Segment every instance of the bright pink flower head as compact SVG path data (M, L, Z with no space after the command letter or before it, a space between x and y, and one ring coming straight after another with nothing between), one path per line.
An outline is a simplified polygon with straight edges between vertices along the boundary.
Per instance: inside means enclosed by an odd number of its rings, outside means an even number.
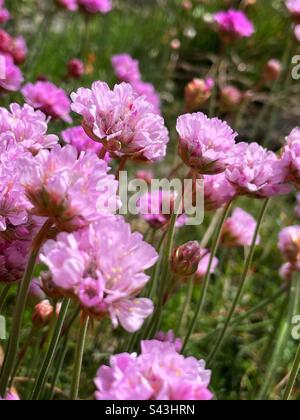
M265 149L256 143L246 144L248 143L239 143L234 149L232 160L226 171L227 180L232 184L238 194L252 196L258 198L265 198L288 193L291 189L285 182L285 173L284 166L274 153Z
M299 18L300 16L300 1L298 0L286 0L286 6L291 14L296 18Z
M16 143L20 144L24 149L29 151L33 154L36 154L40 149L51 148L58 143L58 137L55 135L51 135L47 134L48 127L45 115L41 111L36 111L30 106L26 104L22 107L16 103L10 104L10 111L5 108L0 108L0 134L11 133Z
M64 8L70 11L76 11L78 8L77 0L57 0L57 4L63 8Z
M71 103L70 100L63 89L59 88L52 83L47 81L39 81L34 84L29 83L25 85L22 89L22 93L27 103L37 109L39 109L49 116L55 119L61 119L67 122L71 122L70 111L71 111L70 106Z
M286 173L286 180L291 181L299 188L300 184L300 128L295 128L286 139L286 144L283 151L282 158L282 163L285 169Z
M279 237L278 247L288 261L294 265L300 262L300 226L291 226L286 228L285 228L280 232Z
M175 350L179 353L181 352L183 345L183 344L182 340L176 337L173 331L174 330L170 330L166 333L165 333L162 331L160 331L156 334L155 339L156 340L169 343L174 344L175 348Z
M112 9L112 5L111 0L77 0L79 6L80 6L88 13L95 14L101 12L99 13L105 14L109 13Z
M236 208L233 213L231 217L226 220L224 227L222 240L225 245L234 247L239 246L250 246L257 226L257 222L251 215L240 208ZM258 238L256 244L258 245L260 242L260 238Z
M2 24L8 21L10 18L11 17L9 12L4 6L4 0L0 0L0 24Z
M61 133L63 139L65 143L70 144L76 148L79 154L82 152L88 152L86 151L95 152L98 156L103 148L103 145L92 140L87 135L84 130L81 126L77 126L65 130ZM105 157L105 161L109 163L110 159L108 152Z
M4 66L4 72L0 76L0 95L2 91L18 91L20 88L23 81L23 76L21 70L14 63L13 59L10 55L6 54L0 54L0 58L1 74Z
M153 311L153 304L151 300L137 297L149 280L149 276L143 272L154 265L157 260L158 256L154 248L143 240L141 235L137 233L132 233L129 225L125 223L123 219L118 217L101 218L87 228L71 234L62 233L58 235L57 241L48 241L44 247L40 260L48 266L52 279L52 284L63 293L71 294L78 299L82 307L94 317L99 318L109 315L115 328L120 324L129 332L134 332L140 329L144 321Z
M119 55L114 55L111 60L116 76L120 81L130 83L141 80L141 75L139 67L139 61L134 59L128 54L121 54Z
M13 401L20 401L20 399L18 395L15 391L10 391L6 394L5 398L1 398L0 396L0 400Z
M85 67L84 63L80 59L74 58L75 59L71 59L68 63L68 76L73 78L78 79L82 77L85 73Z
M193 114L186 114L178 118L177 125L177 131L179 134L179 153L184 162L194 170L202 174L208 174L212 175L224 172L229 162L230 153L234 147L237 134L229 127L227 123L222 121L217 118L210 119L202 113L195 113Z
M144 161L155 161L163 159L166 153L166 147L169 140L168 131L165 126L163 118L153 113L153 108L150 103L146 101L144 97L139 97L134 91L131 85L123 83L115 86L112 91L105 82L96 82L92 85L92 89L86 89L82 88L71 95L73 101L72 110L83 116L83 126L88 135L97 141L101 141L113 157L119 158L124 156L132 159Z
M141 96L145 96L147 100L153 107L153 112L156 114L160 115L161 113L161 101L160 96L156 91L154 85L150 83L141 81L136 81L131 83L132 86L136 93Z
M51 151L43 150L35 157L27 157L22 160L21 182L24 187L29 203L33 206L32 213L43 217L52 217L63 230L73 230L87 225L102 216L113 213L117 210L119 203L117 195L118 184L113 175L108 175L108 167L106 162L97 158L93 153L82 153L79 157L76 149L69 145L62 148L57 145Z
M196 275L196 279L201 281L205 277L208 268L211 255L209 251L205 249L202 249L201 254L202 254L198 268ZM217 268L219 264L219 260L215 257L213 260L210 272L212 274L214 274L216 269Z
M247 17L244 12L231 9L232 10L227 11L223 11L219 12L214 15L214 20L216 23L220 32L226 39L230 41L241 38L245 37L249 37L253 35L255 31L254 27L251 21Z
M211 400L213 396L208 389L211 376L211 372L205 369L205 362L191 357L186 358L177 352L174 344L170 342L153 341L142 341L141 345L142 349L141 355L123 353L118 355L112 356L110 360L110 366L101 366L98 371L95 383L97 388L96 397L97 400Z
M221 208L229 203L236 195L236 191L228 181L224 173L219 174L211 176L212 175L204 175L204 203L206 211L212 211Z

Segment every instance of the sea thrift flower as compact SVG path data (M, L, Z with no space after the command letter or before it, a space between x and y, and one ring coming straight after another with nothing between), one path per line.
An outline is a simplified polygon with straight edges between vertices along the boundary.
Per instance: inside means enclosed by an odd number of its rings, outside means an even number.
M137 233L131 233L130 226L121 218L101 218L87 228L71 234L62 233L58 235L57 241L48 241L44 247L41 258L42 262L47 265L50 271L52 284L63 293L72 295L79 300L82 307L93 317L100 318L109 315L115 328L120 323L126 331L133 332L139 330L145 320L153 311L153 305L151 300L136 297L150 279L144 272L156 263L158 256L154 248L143 240L141 235Z
M211 372L205 369L205 362L191 357L186 358L177 352L174 343L153 340L151 341L142 341L141 345L142 351L140 355L124 353L110 357L110 366L101 366L98 371L95 383L97 388L96 397L97 400L212 400L212 395L208 388L210 382Z
M57 0L57 4L63 8L64 8L70 11L76 11L78 8L77 0Z
M178 118L177 125L177 131L180 137L179 142L179 153L184 162L194 170L202 174L216 174L224 172L229 162L229 157L235 144L236 133L229 127L227 123L222 121L217 118L210 119L202 113L195 113L193 114L186 114Z
M181 352L183 345L183 343L181 339L175 337L174 331L170 330L166 333L160 331L156 334L155 339L156 340L169 343L174 344L175 348L175 350L179 353Z
M160 96L156 91L154 85L150 83L142 81L136 81L131 83L132 86L134 90L137 94L141 96L145 96L146 100L153 106L153 112L156 114L160 115L161 113L161 101Z
M296 20L300 19L300 1L298 0L286 0L286 5L289 11L293 16Z
M204 175L204 203L206 211L212 211L221 208L230 203L236 195L236 191L228 181L224 173L212 176L210 175Z
M0 24L2 24L6 22L10 19L10 14L8 10L4 7L4 0L0 0Z
M247 17L244 12L231 9L232 10L227 11L223 11L219 12L214 15L214 20L217 25L219 31L222 35L225 41L233 41L240 38L253 36L254 31L254 27L251 21Z
M201 257L196 274L196 280L200 281L203 280L207 272L211 255L209 251L203 248L201 250ZM210 274L214 274L219 262L218 258L214 257L211 267Z
M32 316L32 321L34 325L39 326L43 326L47 325L50 321L53 315L54 309L52 305L49 300L45 299L36 305Z
M137 96L132 87L128 84L122 83L111 90L106 83L100 82L96 82L92 85L92 89L86 89L82 88L71 95L73 101L72 110L83 116L83 126L88 135L92 138L103 143L104 147L109 151L112 156L117 158L126 157L133 159L144 161L155 161L163 159L166 153L166 146L169 140L168 132L164 124L164 120L158 115L154 115L152 106L142 97Z
M286 144L283 151L282 158L282 163L284 166L286 173L286 179L293 182L299 189L300 181L300 128L295 128L286 139Z
M291 189L285 182L285 175L284 166L274 153L265 149L256 143L246 144L248 143L239 143L234 149L232 160L226 171L227 180L232 184L238 194L252 196L258 198L265 198L288 193Z
M116 76L120 81L130 83L141 80L141 75L139 67L139 61L134 59L128 54L121 54L119 55L114 55L111 60Z
M16 103L12 103L9 110L5 108L0 107L0 135L8 132L12 134L13 139L18 143L26 150L30 151L32 154L36 154L40 149L51 148L58 142L58 136L46 134L48 127L45 115L41 111L36 111L30 106L26 104L22 107Z
M214 81L211 79L194 79L186 85L185 90L185 108L187 112L192 112L198 109L211 97L212 91L214 87Z
M103 145L92 140L87 135L84 130L81 126L77 126L65 130L61 133L63 138L64 142L73 146L77 149L78 153L90 151L95 153L98 155L100 154L103 148ZM111 161L108 153L107 152L104 160L107 162Z
M235 109L240 105L244 98L243 93L237 88L233 86L229 85L222 88L220 93L221 99L221 107L223 111L231 111Z
M231 217L227 219L224 225L222 241L226 246L234 246L232 247L241 246L250 246L252 243L253 237L257 226L257 222L250 214L239 208L236 208L233 213ZM256 243L257 245L261 242L259 236Z
M4 54L4 55L0 53L0 60L1 60L6 63L5 64L5 75L4 79L0 78L0 93L1 95L1 91L18 91L20 88L23 81L23 76L21 70L15 65L13 60L11 56L7 54Z
M105 14L111 11L112 9L112 5L111 0L77 0L78 5L82 7L87 13L95 14L101 12L99 13Z
M72 78L78 79L82 77L85 73L85 66L83 62L80 59L74 58L75 59L71 59L68 63L68 76Z
M12 41L10 52L13 58L15 63L19 65L24 63L24 60L25 62L27 55L27 51L28 53L26 42L24 38L20 36L21 37L14 38Z
M172 253L171 260L171 267L173 272L176 276L183 277L189 277L195 274L198 268L198 266L202 256L202 249L197 241L192 241L180 246L175 248Z
M22 93L27 103L33 107L42 111L47 115L55 119L61 119L67 122L71 122L70 111L70 101L68 97L63 89L59 88L52 83L47 81L39 81L34 84L29 83L25 85L22 89Z
M23 166L21 178L29 203L33 206L32 213L39 216L54 218L57 224L63 229L73 229L82 227L104 215L110 214L116 211L119 205L117 194L118 183L112 175L108 175L108 167L106 162L97 158L95 154L91 153L81 154L79 158L77 151L74 147L68 145L63 148L57 145L51 151L43 150L35 157L24 158L22 162Z
M285 228L280 232L279 237L278 247L288 261L294 265L295 264L300 262L300 226L292 226Z
M282 67L281 62L275 59L270 59L266 64L264 70L264 74L263 76L266 81L275 81L279 79L282 71Z

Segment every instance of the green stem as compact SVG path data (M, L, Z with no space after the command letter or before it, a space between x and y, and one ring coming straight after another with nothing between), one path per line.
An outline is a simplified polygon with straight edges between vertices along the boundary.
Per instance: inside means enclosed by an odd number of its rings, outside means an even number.
M1 374L0 385L0 395L3 396L6 392L10 377L11 374L16 362L16 358L18 353L21 327L27 299L30 283L32 279L37 258L41 247L53 223L50 218L43 226L33 242L32 249L24 276L22 281L20 284L16 302L12 324L10 337Z
M182 327L185 327L189 312L189 310L191 303L193 295L195 281L195 277L194 276L188 280L189 282L188 287L186 293L185 301L184 301L182 310L178 323L177 332L176 336L181 336L181 331Z
M184 343L182 351L184 352L191 336L193 333L200 315L203 309L207 294L211 276L211 270L213 262L218 250L225 221L230 211L232 203L229 203L224 209L218 225L213 244L209 262L206 273L203 286L201 295L198 304L194 317L191 323L187 334Z
M245 286L247 280L250 267L252 263L255 251L257 240L262 223L266 212L269 201L267 198L264 202L259 215L257 224L250 249L248 255L246 259L242 276L239 288L232 306L223 328L215 345L208 358L208 365L211 365L214 360L224 341L225 340L227 331L233 317L240 302Z
M32 395L32 400L38 400L43 390L45 384L47 380L48 374L55 355L60 337L70 302L70 299L65 298L62 303L55 329L44 361L38 376L36 380Z
M283 400L290 400L292 396L293 389L300 371L300 343L297 352L292 369L290 374L288 383L284 393Z
M84 316L80 324L80 328L79 335L77 343L75 358L74 371L70 395L70 399L76 401L78 398L79 389L80 383L80 379L82 367L82 363L87 333L89 321L89 316Z

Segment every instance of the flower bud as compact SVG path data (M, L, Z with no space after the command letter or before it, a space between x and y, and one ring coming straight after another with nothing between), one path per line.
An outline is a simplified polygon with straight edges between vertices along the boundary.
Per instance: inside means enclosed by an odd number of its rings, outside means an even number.
M201 247L197 241L192 241L185 244L174 249L171 259L171 266L173 271L177 276L184 277L190 277L196 273L201 259Z
M264 76L263 76L266 81L277 81L280 77L282 71L282 67L280 62L279 61L275 59L270 59L266 64L264 70Z
M71 60L70 60L68 64L68 76L72 78L78 79L82 77L85 73L85 68L84 63L80 60L75 58Z
M222 110L227 111L231 111L237 108L241 103L243 99L243 95L241 91L237 88L233 86L230 85L225 87L221 90L221 106Z
M44 300L35 306L32 318L33 325L34 324L38 326L43 326L48 324L53 314L53 307L49 301L50 300Z
M193 79L185 88L185 107L187 112L191 112L198 109L210 98L214 85L214 81L211 79L202 80L204 79Z

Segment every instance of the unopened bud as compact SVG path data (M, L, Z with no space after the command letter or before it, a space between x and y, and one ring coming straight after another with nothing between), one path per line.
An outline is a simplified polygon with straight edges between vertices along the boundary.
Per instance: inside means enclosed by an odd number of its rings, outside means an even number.
M241 91L237 88L233 86L230 85L225 87L221 90L221 106L222 110L226 111L230 111L235 109L240 105L243 100L243 95Z
M282 69L282 65L281 64L278 60L274 59L271 59L266 63L264 71L264 79L267 81L277 81L280 77Z
M68 64L68 75L69 77L77 79L82 77L85 73L85 67L84 63L80 60L75 58L75 59L70 60Z
M193 79L185 88L185 107L187 112L191 112L196 110L208 100L211 96L214 85L214 81L211 79L202 80L204 79Z
M32 320L34 324L39 326L43 326L48 324L53 314L53 307L49 301L50 300L44 300L35 306L32 318Z
M197 241L192 241L185 244L174 249L171 260L171 266L173 271L177 276L184 277L190 277L196 273L201 259L201 247Z

